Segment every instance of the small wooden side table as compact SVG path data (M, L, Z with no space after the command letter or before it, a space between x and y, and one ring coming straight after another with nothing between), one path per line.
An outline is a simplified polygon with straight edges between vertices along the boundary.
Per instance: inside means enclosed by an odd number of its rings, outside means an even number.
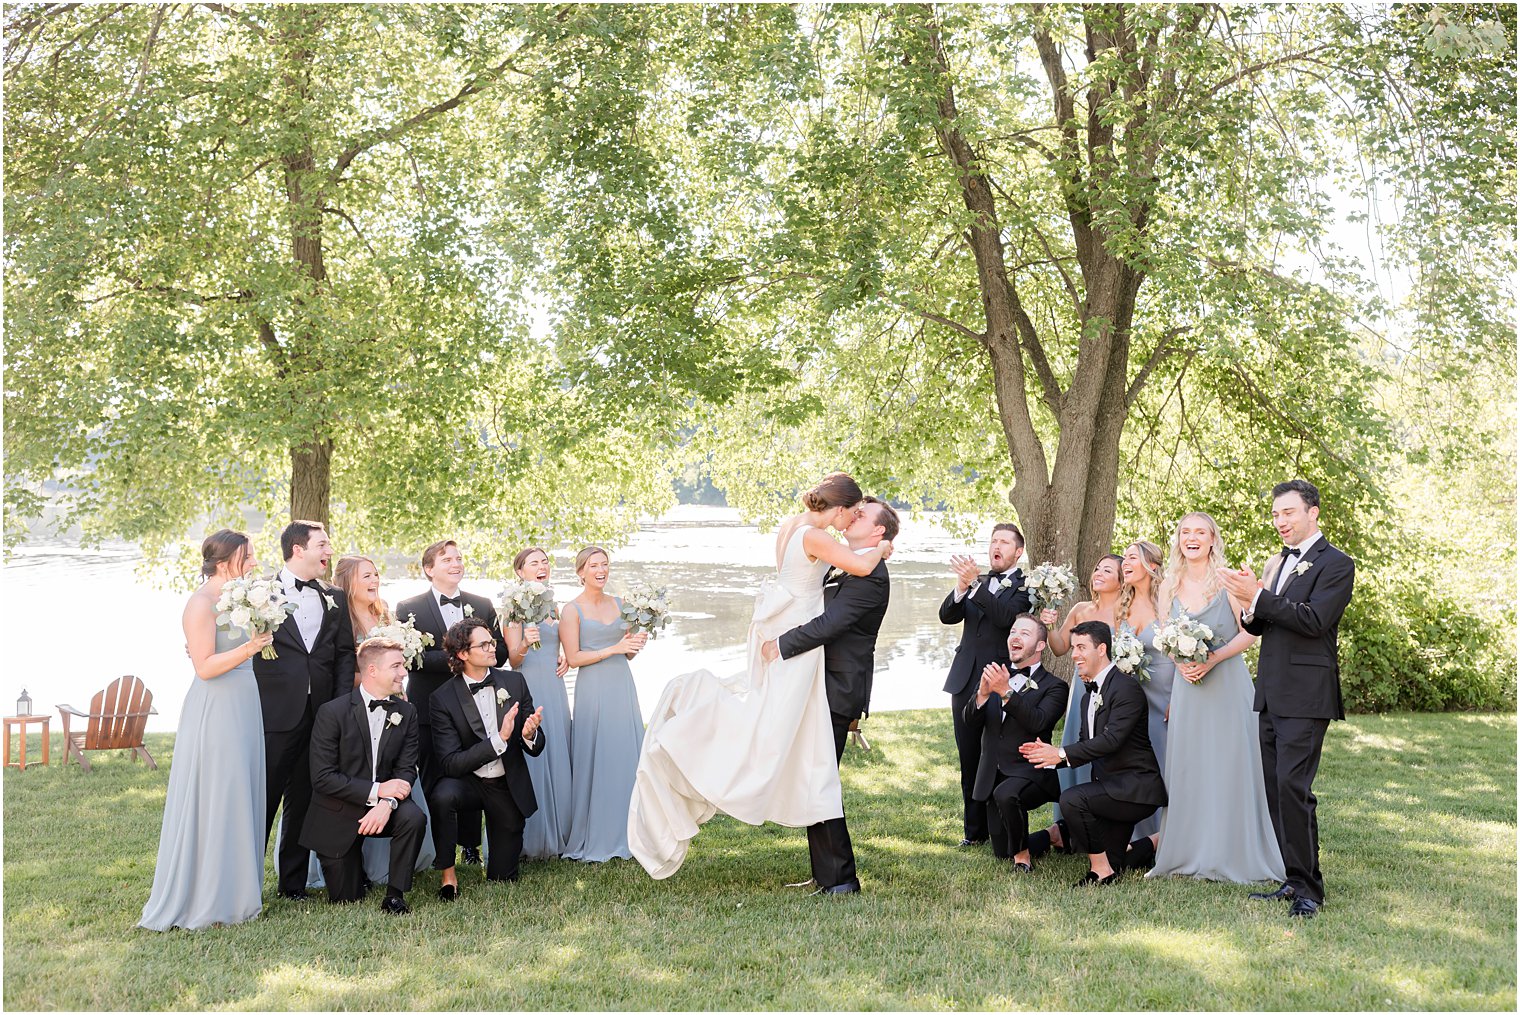
M4 767L12 767L11 754L11 740L13 728L18 728L20 745L19 750L19 768L24 771L27 766L27 729L30 724L41 724L41 765L49 765L49 732L50 714L38 715L3 717L3 724L5 740L4 749Z

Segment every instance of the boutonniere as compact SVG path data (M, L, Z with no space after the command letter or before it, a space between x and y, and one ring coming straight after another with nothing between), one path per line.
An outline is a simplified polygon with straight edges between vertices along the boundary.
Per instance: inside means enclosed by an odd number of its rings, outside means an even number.
M464 617L468 618L473 616L474 612L473 606L467 603L463 605L462 613Z
M1095 711L1102 709L1104 700L1101 691L1094 692L1093 697Z
M387 719L387 724L391 726L396 726L400 725L404 718L399 711L391 711Z
M1309 570L1313 566L1311 562L1303 560L1293 568L1293 573L1300 576Z
M324 593L323 598L326 604L326 610L332 610L336 608L336 603L334 597Z
M843 570L837 567L833 567L827 574L825 580L830 581L840 578L843 574Z
M1035 690L1039 688L1035 680L1031 678L1027 678L1026 689L1031 690Z
M496 701L498 706L502 706L510 697L510 695L505 688L496 688Z

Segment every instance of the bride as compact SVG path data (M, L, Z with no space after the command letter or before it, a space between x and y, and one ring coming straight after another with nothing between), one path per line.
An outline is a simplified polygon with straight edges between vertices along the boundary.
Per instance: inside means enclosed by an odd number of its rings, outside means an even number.
M761 659L761 645L823 613L823 575L832 567L860 577L870 574L890 548L890 542L857 554L825 530L843 531L854 518L863 495L854 479L834 472L801 497L805 511L783 522L776 537L777 573L759 592L748 637L747 671L724 679L703 670L674 678L665 688L646 731L627 822L630 850L653 878L664 879L677 872L700 825L720 811L753 826L768 821L792 827L804 827L844 815L824 674L823 648L766 664Z

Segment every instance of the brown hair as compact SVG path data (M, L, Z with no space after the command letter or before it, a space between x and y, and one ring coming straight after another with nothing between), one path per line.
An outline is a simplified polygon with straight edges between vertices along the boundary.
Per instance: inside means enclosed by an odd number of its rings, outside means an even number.
M1002 522L994 525L991 532L995 533L1001 531L1006 531L1011 532L1014 538L1021 548L1025 545L1025 539L1021 531L1015 524L1008 522Z
M1030 622L1037 628L1040 640L1048 642L1048 626L1035 614L1026 612L1018 615L1014 622L1015 626L1021 620Z
M1118 575L1121 595L1123 590L1122 571L1123 558L1120 554L1108 553L1099 557L1094 564L1093 572L1096 571L1098 564L1105 560L1111 560L1115 562ZM1092 585L1090 576L1087 589L1090 601L1097 603L1098 595Z
M377 597L375 604L365 607L359 606L353 593L353 587L360 565L366 563L380 571L372 559L358 555L346 555L337 561L334 571L334 582L346 595L353 636L357 639L373 626L391 624L396 619L383 599Z
M443 639L443 647L450 672L457 675L463 672L464 663L460 656L469 650L472 630L479 628L491 632L484 620L477 617L468 617L451 626L446 632ZM493 667L495 663L494 657L492 663Z
M309 544L310 536L313 531L326 531L323 523L318 521L304 520L295 520L285 527L281 534L281 546L284 561L288 561L292 558L294 549L298 546L304 548Z
M835 508L853 506L862 500L863 494L859 486L853 478L844 472L834 472L823 478L812 488L804 493L801 498L803 506L809 511L820 512Z
M541 553L548 557L547 551L540 547L534 546L530 546L519 551L513 558L512 567L514 572L522 568L530 555L536 552Z
M377 665L379 661L378 657L388 651L404 652L404 647L397 641L386 638L372 638L361 642L356 651L356 673L361 677L371 665Z
M421 559L421 566L425 572L433 566L437 558L445 548L452 546L458 548L457 542L451 538L435 542L424 549Z
M594 545L590 545L578 552L575 559L574 569L577 574L581 571L590 559L595 553L600 553L608 557L610 564L610 554L602 547Z
M249 536L239 531L224 528L212 533L204 539L202 547L203 560L201 573L204 578L215 575L218 565L225 563L230 565L245 558L250 544Z
M895 510L885 501L873 496L865 496L861 498L860 503L874 504L878 506L876 522L884 528L883 539L887 541L894 541L900 529L899 518Z

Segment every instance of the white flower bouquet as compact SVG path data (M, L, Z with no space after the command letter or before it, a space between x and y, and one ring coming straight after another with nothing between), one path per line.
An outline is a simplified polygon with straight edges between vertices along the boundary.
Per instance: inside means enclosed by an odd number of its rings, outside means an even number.
M1178 661L1200 663L1206 661L1210 652L1209 644L1214 636L1210 628L1184 613L1167 623L1161 630L1157 638L1157 647Z
M1149 683L1150 676L1146 663L1144 647L1140 639L1126 629L1121 629L1114 635L1112 640L1113 662L1120 671L1129 675L1141 683Z
M408 669L421 668L424 649L434 645L435 639L431 633L416 631L413 617L406 620L372 627L362 640L381 638L392 640L401 645L405 661Z
M637 588L630 590L623 600L621 608L621 617L630 632L643 632L653 637L669 623L670 608L666 596L666 588Z
M1030 593L1032 610L1037 613L1046 608L1059 608L1077 590L1078 582L1070 567L1046 562L1031 569L1022 588Z
M216 603L216 626L246 630L250 636L272 632L296 610L296 604L287 600L283 587L277 578L237 578L226 582ZM277 659L277 653L272 644L265 647L260 654L263 659Z
M496 603L498 625L517 623L536 625L555 616L554 590L547 583L535 580L509 582L504 585ZM528 646L534 650L540 647L540 642L536 640Z

